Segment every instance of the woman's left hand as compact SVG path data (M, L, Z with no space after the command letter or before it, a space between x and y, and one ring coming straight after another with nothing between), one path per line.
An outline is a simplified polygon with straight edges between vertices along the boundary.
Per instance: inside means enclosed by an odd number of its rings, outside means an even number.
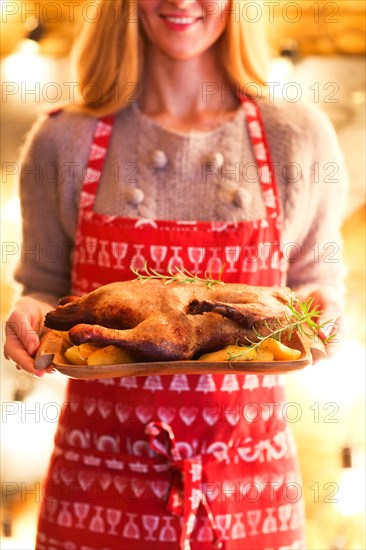
M314 320L320 325L327 323L318 331L318 336L324 341L328 357L333 357L339 348L341 333L341 300L335 295L335 291L331 287L325 286L320 287L313 285L305 285L294 290L297 297L303 302L307 301L309 298L313 298L312 308L318 307L322 312L322 316ZM335 335L331 339L327 341L331 335Z

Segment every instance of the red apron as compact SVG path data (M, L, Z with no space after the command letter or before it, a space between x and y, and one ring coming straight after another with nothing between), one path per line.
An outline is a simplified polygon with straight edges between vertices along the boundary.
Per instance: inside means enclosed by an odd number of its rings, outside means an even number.
M210 550L215 547L231 550L280 550L304 548L304 518L295 447L287 419L290 414L285 403L281 377L272 375L174 375L118 378L93 381L71 380L55 439L56 446L45 485L36 549L95 550ZM163 273L180 265L195 273L218 272L223 261L226 265L222 280L260 285L281 285L287 275L280 249L280 214L278 194L263 125L257 105L248 98L242 98L259 173L267 216L255 222L202 222L119 218L94 213L94 205L114 119L107 117L97 122L82 190L74 256L73 292L83 294L111 281L133 279L130 266L143 270L145 263Z

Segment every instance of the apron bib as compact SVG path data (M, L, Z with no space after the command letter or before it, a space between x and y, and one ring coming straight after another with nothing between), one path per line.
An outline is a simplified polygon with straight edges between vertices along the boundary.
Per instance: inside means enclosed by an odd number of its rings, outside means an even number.
M107 379L92 381L70 380L56 436L56 446L46 481L36 549L101 550L210 550L216 547L228 550L279 550L304 548L304 517L295 445L288 424L281 377L273 375L172 375ZM110 282L135 278L130 267L143 271L146 264L165 275L179 266L199 275L209 271L214 277L226 263L222 279L226 282L238 282L256 285L282 285L286 278L286 266L280 251L280 216L279 199L263 124L256 103L245 96L242 100L258 170L266 212L264 220L236 222L181 221L125 218L96 214L94 205L114 122L113 115L97 122L82 190L74 254L73 293L83 294Z

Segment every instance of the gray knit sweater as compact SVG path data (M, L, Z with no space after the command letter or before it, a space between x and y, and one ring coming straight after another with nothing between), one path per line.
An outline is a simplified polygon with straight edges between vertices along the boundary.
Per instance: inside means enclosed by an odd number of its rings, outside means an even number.
M164 219L205 220L253 220L262 217L265 212L243 109L239 109L231 118L210 131L176 132L163 127L139 111L136 104L118 112L96 201L96 212L127 217L150 217ZM334 131L324 114L312 105L277 101L273 103L262 101L260 107L274 164L284 220L282 242L285 255L292 255L288 284L294 288L304 284L331 285L341 296L342 282L339 225L346 184L344 164ZM14 277L24 285L24 293L55 304L55 298L69 293L72 249L76 226L81 185L96 121L87 115L64 112L39 120L27 137L21 160L21 199L23 219L23 254ZM225 163L221 171L215 167L208 168L207 161L217 152L222 154ZM157 150L164 151L167 161L166 167L157 169L151 159ZM131 200L135 187L143 192L144 200L137 206Z

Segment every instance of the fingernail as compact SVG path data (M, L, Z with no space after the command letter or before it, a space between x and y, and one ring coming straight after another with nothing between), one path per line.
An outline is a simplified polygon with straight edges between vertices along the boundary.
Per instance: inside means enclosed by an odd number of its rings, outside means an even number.
M45 371L39 371L35 373L32 375L39 378L41 378L45 375Z

